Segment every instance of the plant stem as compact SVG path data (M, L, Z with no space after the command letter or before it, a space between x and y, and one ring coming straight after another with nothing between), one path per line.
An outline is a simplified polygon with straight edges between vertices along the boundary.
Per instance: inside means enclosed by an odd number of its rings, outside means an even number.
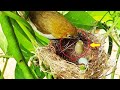
M118 43L111 34L109 35L116 44L119 48L120 46Z
M111 76L111 79L114 79L114 77L117 66L118 59L120 55L120 48L119 46L116 56L116 63L114 67L113 68Z
M1 76L4 80L4 76L3 76L7 65L9 57L8 59L7 57L4 65L3 70L1 73Z
M1 55L0 58L13 58L11 56L5 55Z
M119 16L116 21L115 21L110 29L105 33L105 37L107 37L111 32L117 24L119 22L120 18Z

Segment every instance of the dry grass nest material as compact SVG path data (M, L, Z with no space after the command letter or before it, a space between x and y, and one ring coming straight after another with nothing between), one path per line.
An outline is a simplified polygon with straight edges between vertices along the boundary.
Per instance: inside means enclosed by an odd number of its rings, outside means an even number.
M108 56L103 49L104 48L98 47L94 48L90 47L88 48L88 40L89 38L90 42L101 43L101 45L102 45L101 41L96 37L92 34L84 31L85 32L87 36L82 35L78 34L78 37L74 38L74 40L70 38L68 39L64 39L63 38L61 46L62 44L63 48L70 40L70 44L78 40L82 40L84 44L84 48L87 48L87 49L84 49L83 53L87 50L87 54L86 52L82 57L87 59L89 63L88 62L88 67L86 71L83 74L80 69L80 65L76 62L78 61L74 62L68 57L66 57L63 53L59 53L61 52L59 47L60 45L60 39L52 40L51 39L51 43L47 46L43 47L39 47L36 51L37 52L37 56L39 59L39 64L41 67L42 71L46 72L50 72L56 80L57 79L89 79L102 78L100 77L104 75L104 70L108 68L107 65ZM66 49L65 53L67 53L67 55L71 55L71 52L72 52L75 50L73 49L70 52L70 49ZM74 45L70 48L74 48L75 44ZM72 55L75 57L76 57L76 54ZM78 59L77 57L76 59Z

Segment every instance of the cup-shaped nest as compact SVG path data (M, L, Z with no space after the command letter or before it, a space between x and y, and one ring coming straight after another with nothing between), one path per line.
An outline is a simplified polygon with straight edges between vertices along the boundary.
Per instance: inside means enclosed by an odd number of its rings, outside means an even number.
M50 72L53 76L54 78L61 79L86 79L91 78L89 79L101 78L103 74L104 70L108 68L107 65L108 56L103 49L104 48L98 47L91 47L90 44L94 42L95 43L100 43L102 46L102 44L93 34L86 32L82 30L79 30L78 35L74 38L66 38L56 39L52 39L49 45L44 47L40 47L36 50L38 58L39 58L39 64L44 72ZM78 42L81 41L83 42L83 50L82 52L78 54L75 49L77 41ZM86 58L84 59L87 60L87 67L84 71L83 73L81 69L80 70L81 63L79 63L82 58ZM85 64L84 62L83 64Z

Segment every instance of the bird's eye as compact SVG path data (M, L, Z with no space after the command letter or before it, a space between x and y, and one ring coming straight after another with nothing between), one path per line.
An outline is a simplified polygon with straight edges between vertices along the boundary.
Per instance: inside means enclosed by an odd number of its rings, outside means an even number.
M72 36L71 35L67 35L67 38L71 38Z

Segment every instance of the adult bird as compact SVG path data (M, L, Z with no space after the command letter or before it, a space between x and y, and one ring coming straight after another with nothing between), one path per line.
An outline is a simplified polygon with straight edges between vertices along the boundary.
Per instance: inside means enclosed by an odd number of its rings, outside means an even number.
M77 31L76 27L73 26L63 15L56 11L30 11L29 15L30 19L34 25L35 25L38 30L44 34L51 34L54 38L58 39L60 38L64 38L75 37L73 36L77 35Z

